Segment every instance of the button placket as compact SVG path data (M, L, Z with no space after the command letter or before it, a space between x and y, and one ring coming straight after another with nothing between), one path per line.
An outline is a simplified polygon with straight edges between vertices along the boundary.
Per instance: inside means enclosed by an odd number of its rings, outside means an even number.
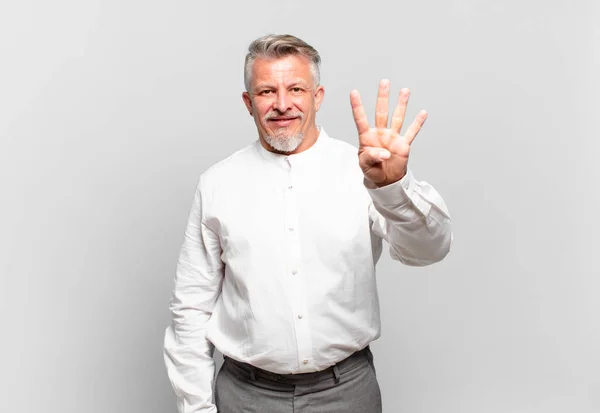
M285 214L286 240L287 257L290 267L290 271L292 275L298 275L300 264L300 244L298 231L296 231L298 219L297 205L295 192L288 189L285 193ZM293 177L291 171L288 171L287 187L293 187ZM293 285L292 287L295 291L299 291L297 285Z
M285 229L286 249L289 266L289 272L285 284L290 289L289 293L291 309L295 320L294 326L296 334L298 360L302 369L308 370L312 367L310 361L312 357L312 341L307 314L306 303L306 290L301 265L300 235L301 230L298 226L298 219L297 184L294 180L295 170L291 163L284 191L285 203ZM288 164L290 159L285 159Z

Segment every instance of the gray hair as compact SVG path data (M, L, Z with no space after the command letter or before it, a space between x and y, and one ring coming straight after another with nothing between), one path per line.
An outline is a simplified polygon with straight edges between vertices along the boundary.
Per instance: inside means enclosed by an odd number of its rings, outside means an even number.
M315 86L318 86L320 81L320 73L319 68L321 60L318 52L311 46L302 40L294 36L288 34L282 35L275 35L271 34L259 38L253 41L250 45L245 59L244 82L247 91L250 91L250 83L252 76L252 68L254 61L258 58L273 59L277 59L293 55L305 56L310 62L310 69L312 73Z

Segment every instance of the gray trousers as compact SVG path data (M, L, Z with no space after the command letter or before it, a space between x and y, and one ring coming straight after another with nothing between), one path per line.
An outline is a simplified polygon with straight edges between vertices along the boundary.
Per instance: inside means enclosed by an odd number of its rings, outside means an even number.
M320 372L288 375L275 374L226 357L222 366L217 375L215 386L215 402L219 413L381 413L382 409L381 395L375 372L372 354L368 346L332 367Z

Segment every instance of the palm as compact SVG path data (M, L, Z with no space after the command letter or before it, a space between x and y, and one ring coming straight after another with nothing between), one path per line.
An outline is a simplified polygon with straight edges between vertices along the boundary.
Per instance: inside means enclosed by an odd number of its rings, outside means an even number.
M359 163L366 178L380 187L398 181L406 174L411 143L419 132L427 116L426 111L421 111L413 123L407 130L404 136L399 134L403 124L410 91L403 89L400 93L397 105L393 114L390 126L388 128L388 104L390 83L386 79L380 82L376 107L375 127L369 127L368 120L358 92L354 90L351 94L351 101L353 113L359 136Z
M372 164L365 161L363 171L367 178L377 184L383 183L391 178L397 176L399 180L406 172L406 166L408 162L410 147L406 142L404 138L390 129L383 129L380 135L378 128L370 128L364 133L359 135L359 158L369 148L383 148L390 152L390 157L386 160Z

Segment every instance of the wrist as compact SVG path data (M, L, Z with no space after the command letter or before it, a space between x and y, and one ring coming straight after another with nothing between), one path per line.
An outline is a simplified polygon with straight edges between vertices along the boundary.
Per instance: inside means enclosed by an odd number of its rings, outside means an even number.
M374 186L375 185L379 188L395 183L401 180L406 176L407 172L405 170L404 172L401 176L393 178L394 179L387 179L381 182L374 182Z

